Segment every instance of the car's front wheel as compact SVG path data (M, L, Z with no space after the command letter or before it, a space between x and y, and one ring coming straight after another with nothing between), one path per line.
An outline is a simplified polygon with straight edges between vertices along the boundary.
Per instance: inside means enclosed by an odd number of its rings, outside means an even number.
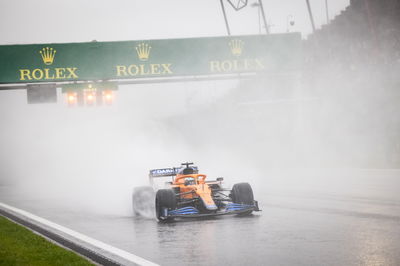
M254 204L254 198L252 189L249 183L238 183L233 186L231 193L232 202L234 203L253 206ZM242 214L248 214L252 213L252 210L250 210Z
M156 203L155 201L156 209L156 216L158 220L162 222L167 221L173 220L173 218L169 217L168 216L168 211L176 209L177 205L175 194L173 190L171 189L161 189L157 191L156 196Z

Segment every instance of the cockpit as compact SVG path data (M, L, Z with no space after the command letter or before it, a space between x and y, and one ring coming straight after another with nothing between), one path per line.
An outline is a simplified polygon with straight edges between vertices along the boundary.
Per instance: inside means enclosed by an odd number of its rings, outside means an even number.
M195 178L191 177L186 177L188 178L185 178L184 182L185 186L192 185L196 185L196 181Z

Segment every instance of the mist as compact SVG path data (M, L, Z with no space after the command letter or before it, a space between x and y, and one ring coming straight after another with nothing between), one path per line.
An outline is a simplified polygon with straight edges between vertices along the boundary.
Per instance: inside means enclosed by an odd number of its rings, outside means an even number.
M131 195L134 187L148 185L148 171L153 168L179 166L181 162L194 159L199 156L196 150L191 149L190 140L183 138L184 129L172 125L171 118L188 110L188 98L192 97L186 89L187 84L175 84L171 85L145 85L121 86L112 106L94 107L68 107L62 94L58 92L59 102L55 104L45 104L27 105L25 91L2 91L2 134L0 162L2 166L1 182L17 186L20 192L33 199L45 199L75 208L111 214L131 214ZM214 88L208 89L214 100L223 95L223 88L218 91ZM195 93L200 98L199 93Z
M395 132L386 130L394 126L393 121L378 119L385 117L395 117L394 106L379 104L375 84L369 88L350 81L345 85L339 81L324 79L324 90L316 93L306 87L310 81L305 76L292 79L277 77L243 80L190 82L166 84L119 86L113 106L89 107L68 107L62 94L58 90L58 104L42 104L26 105L26 91L3 91L1 101L1 182L16 186L19 192L33 200L45 200L77 210L100 213L107 215L132 215L131 196L134 187L148 185L148 170L155 168L179 166L181 162L192 161L211 178L223 176L228 186L238 182L248 181L252 183L256 194L307 193L314 191L327 191L355 195L370 195L375 192L363 186L362 179L356 191L347 183L347 177L361 175L355 169L388 166L397 167L385 158L384 149L380 154L376 146L383 139L389 139ZM364 76L372 76L366 71Z
M400 163L399 127L397 82L398 65L390 62L398 62L398 58L391 57L393 50L382 47L389 59L376 63L366 47L359 55L343 53L343 46L358 42L356 36L338 36L333 40L317 34L304 41L304 61L301 71L292 75L268 75L264 73L253 79L234 79L227 81L211 81L119 86L113 106L68 108L60 89L57 104L27 105L25 90L0 91L0 148L0 183L16 186L21 194L28 195L32 200L40 199L82 210L111 215L132 215L131 196L134 187L148 185L148 173L149 169L178 166L184 161L192 161L210 178L224 176L228 185L243 181L252 183L256 194L326 191L360 196L369 194L396 193L390 183L382 187L368 188L360 181L357 185L346 183L349 176L363 176L359 169L398 168ZM114 35L100 35L104 40L148 38L151 32L142 31L137 35L118 35L116 30ZM197 30L182 28L177 32L165 31L166 36L188 36ZM223 35L223 26L208 34ZM239 33L246 32L247 26L235 25ZM42 36L40 40L31 37L34 42L49 40ZM285 21L278 26L284 31ZM79 38L86 38L88 29ZM216 20L212 19L206 23L215 24ZM26 42L17 38L13 42ZM196 36L206 35L197 31Z

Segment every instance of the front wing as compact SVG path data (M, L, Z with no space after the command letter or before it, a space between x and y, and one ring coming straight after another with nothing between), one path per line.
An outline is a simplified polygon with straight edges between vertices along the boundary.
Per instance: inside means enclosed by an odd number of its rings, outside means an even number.
M260 211L258 207L258 202L254 200L254 205L249 205L233 203L228 203L224 209L218 210L216 212L208 213L201 213L199 210L192 206L180 208L175 210L165 210L164 217L168 218L169 217L173 218L177 217L186 218L195 218L206 217L226 215L241 214L251 211Z

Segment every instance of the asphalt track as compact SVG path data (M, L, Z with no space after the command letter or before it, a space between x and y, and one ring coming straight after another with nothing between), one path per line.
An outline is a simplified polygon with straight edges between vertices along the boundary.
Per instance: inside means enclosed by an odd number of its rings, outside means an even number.
M22 209L103 242L161 265L400 265L400 170L382 170L364 171L348 174L329 179L314 177L297 182L286 180L271 187L265 182L255 187L255 194L263 211L248 217L222 217L197 220L186 220L165 224L158 223L153 219L130 216L112 216L78 211L44 200L33 199L18 193L9 186L0 187L0 201Z

